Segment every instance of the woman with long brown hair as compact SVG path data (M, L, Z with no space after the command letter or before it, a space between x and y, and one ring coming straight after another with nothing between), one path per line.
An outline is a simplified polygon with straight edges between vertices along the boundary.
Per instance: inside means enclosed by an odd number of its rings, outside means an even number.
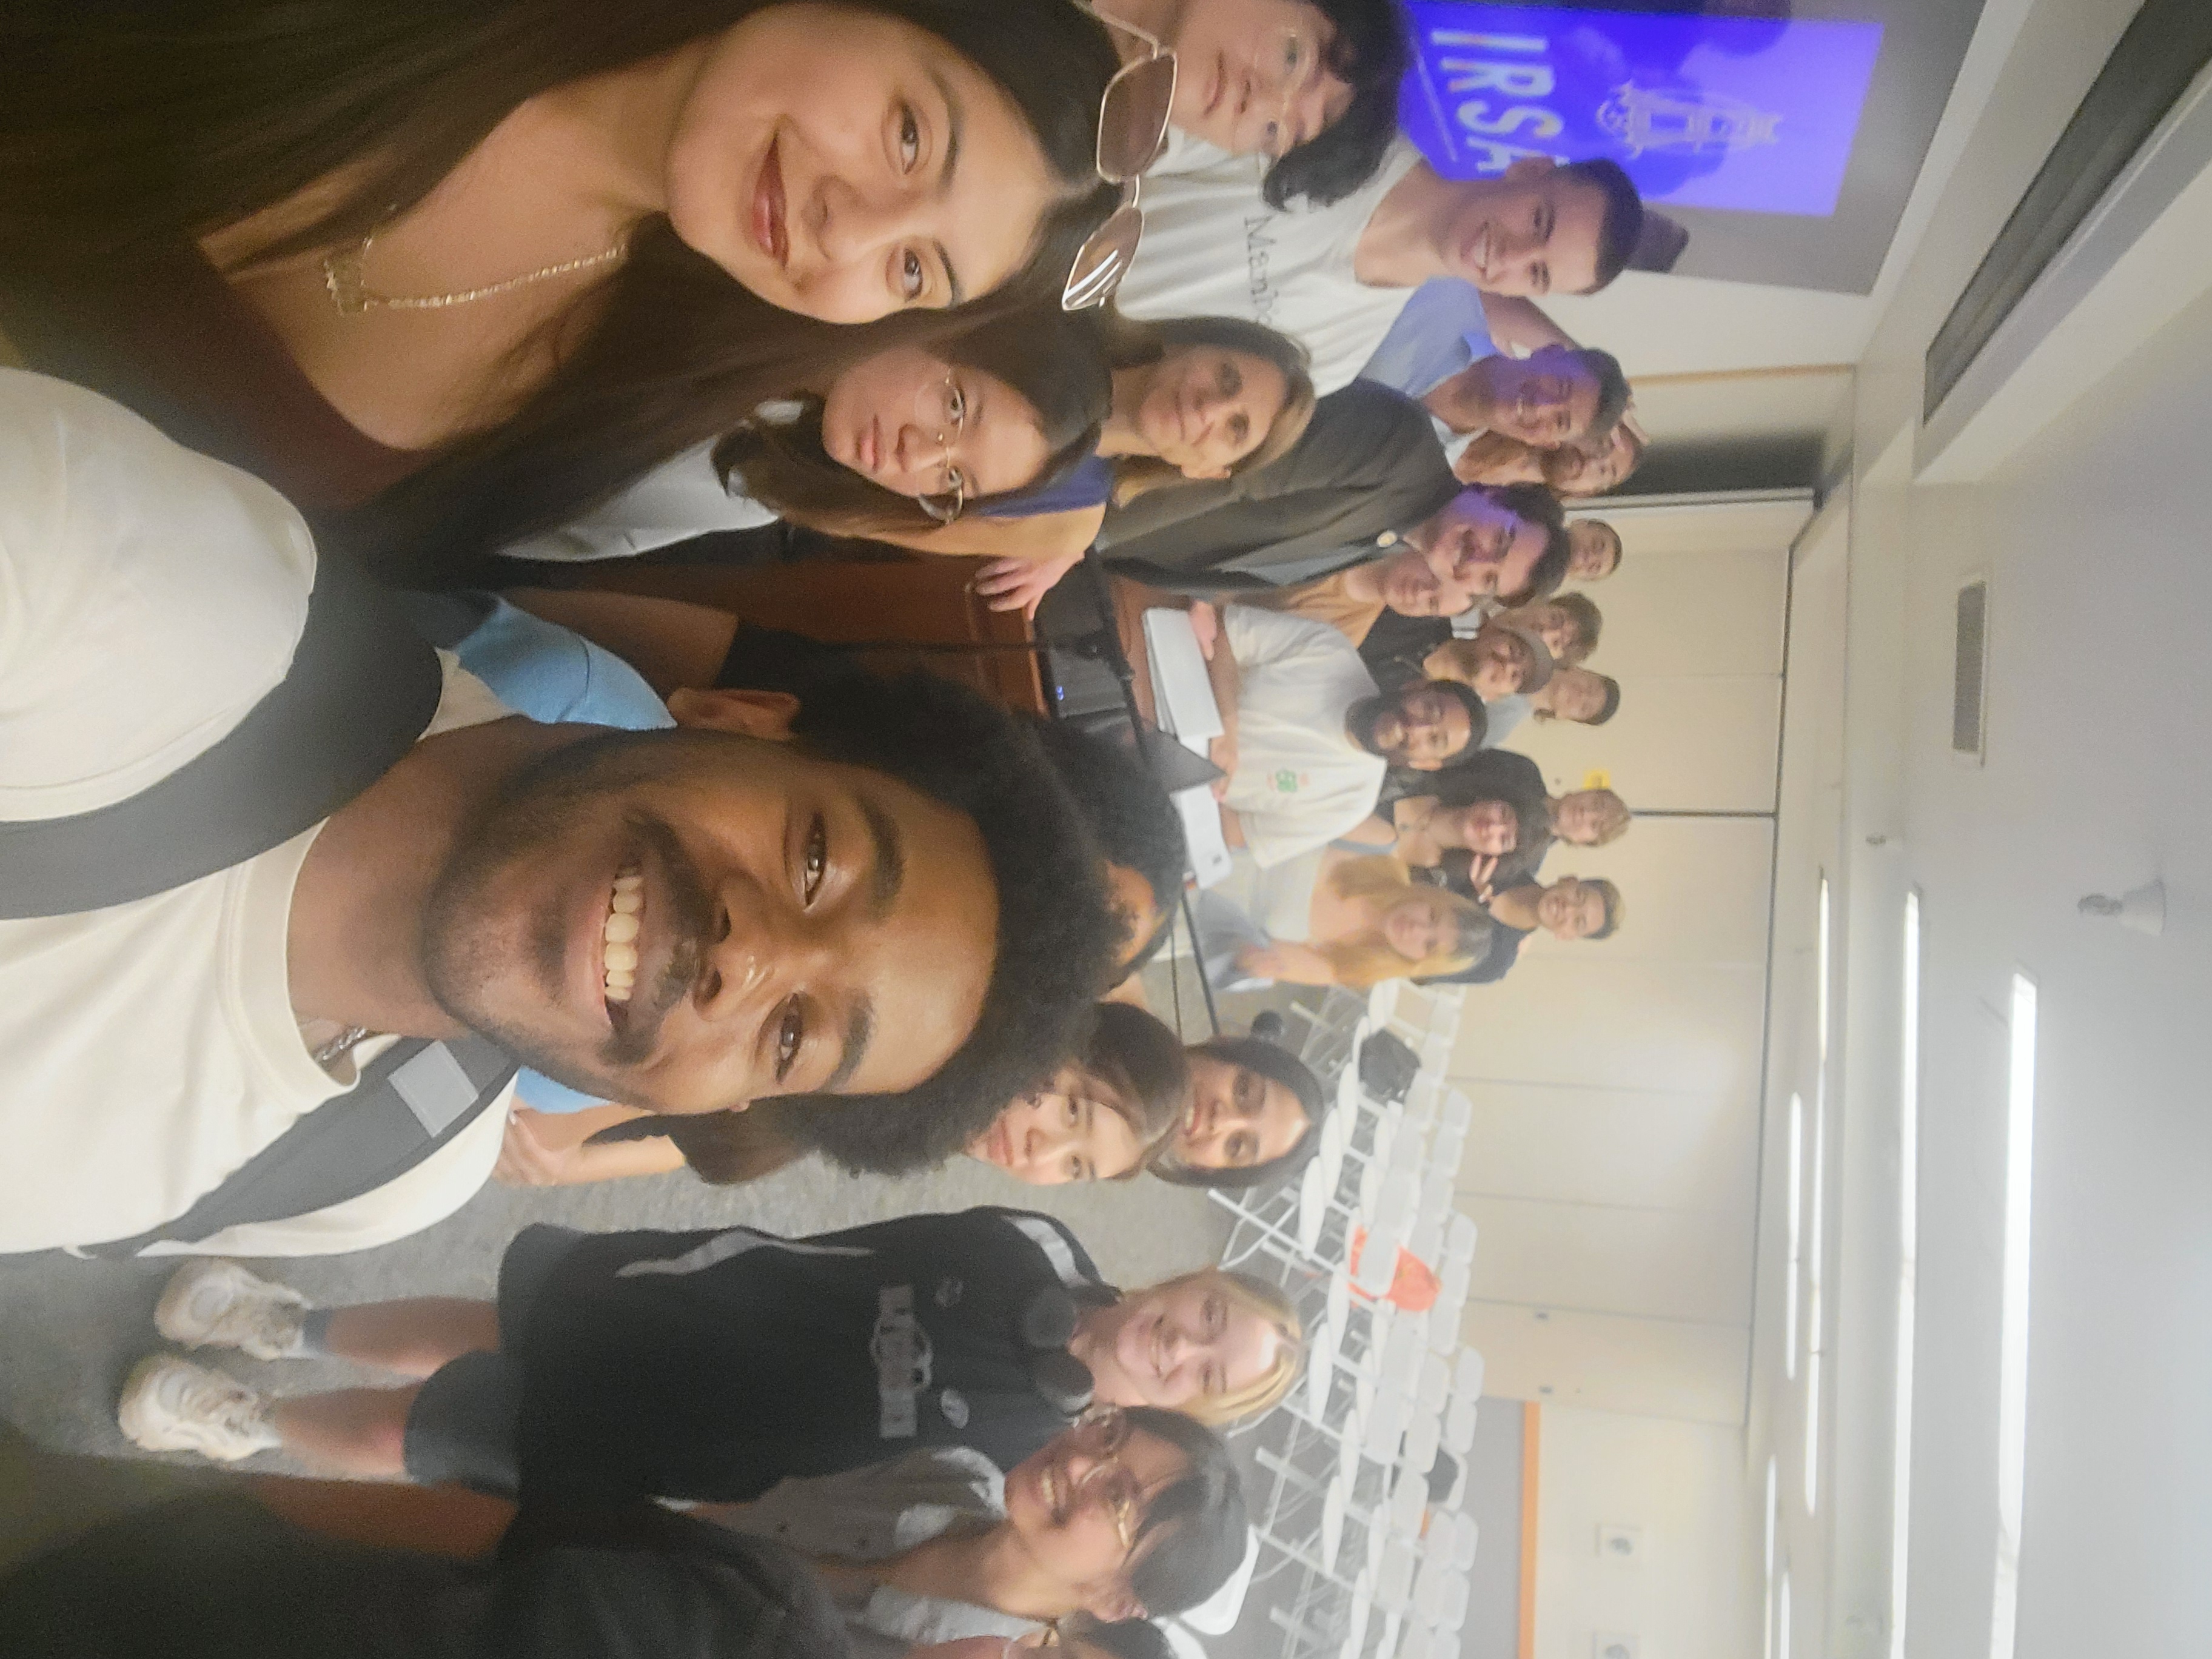
M556 557L583 537L603 555L628 550L649 521L661 541L782 520L822 534L878 540L921 552L1059 562L1048 574L1053 580L1091 543L1108 513L1154 489L1252 471L1276 459L1303 434L1315 403L1302 349L1280 334L1237 319L1209 318L1141 325L1035 307L934 349L946 360L991 372L1042 412L1054 453L1034 480L976 480L954 453L967 423L967 400L951 396L894 399L921 412L913 421L876 422L879 435L905 428L912 444L852 436L856 422L837 418L854 386L884 379L892 363L917 360L917 348L899 348L845 369L826 389L794 386L792 396L763 406L720 440L665 463L576 521L501 550L514 557ZM656 524L678 500L687 523L661 534ZM930 465L927 477L913 475L908 448ZM1004 581L987 576L981 590L997 594Z
M942 324L916 317L866 334L837 327L1063 282L1075 247L1113 204L1095 169L1101 100L1117 60L1103 26L1060 0L495 0L459 9L425 0L289 4L250 0L93 9L31 0L0 27L0 266L12 296L3 323L32 365L92 381L319 507L354 504L414 474L389 520L354 526L364 544L438 529L442 546L562 520L627 477L731 426L763 399L886 343L926 337Z

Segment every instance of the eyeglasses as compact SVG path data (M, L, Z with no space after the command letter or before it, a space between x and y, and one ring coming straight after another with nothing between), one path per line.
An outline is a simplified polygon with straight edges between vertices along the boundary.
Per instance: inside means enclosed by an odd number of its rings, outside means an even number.
M1098 1501L1107 1509L1124 1551L1133 1549L1143 1494L1136 1477L1119 1461L1132 1432L1126 1413L1118 1407L1101 1407L1086 1413L1073 1430L1085 1452L1096 1461L1074 1486L1074 1497L1083 1498L1096 1492Z
M941 428L934 433L935 441L944 449L944 479L939 491L916 497L924 512L941 526L957 521L964 509L968 482L953 459L953 447L963 439L967 412L965 397L951 374L947 374L943 382L945 395L943 417L951 428L951 436Z
M1151 56L1123 68L1110 80L1101 101L1094 165L1102 180L1123 187L1121 205L1079 250L1063 289L1062 309L1073 312L1098 306L1111 297L1125 276L1142 233L1139 176L1157 160L1165 144L1177 72L1177 56L1154 37L1076 0L1080 8L1103 24L1144 42Z

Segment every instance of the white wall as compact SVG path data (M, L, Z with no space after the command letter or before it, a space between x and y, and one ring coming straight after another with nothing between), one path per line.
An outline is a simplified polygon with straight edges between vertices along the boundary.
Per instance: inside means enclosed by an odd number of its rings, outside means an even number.
M1637 1418L1546 1404L1540 1418L1535 1659L1593 1659L1598 1632L1634 1637L1638 1659L1737 1659L1757 1654L1762 1598L1755 1505L1748 1501L1742 1434L1721 1426ZM1637 1553L1626 1559L1599 1552L1601 1526L1637 1528Z
M1624 924L1613 939L1563 944L1539 933L1504 981L1468 990L1450 1074L1475 1105L1459 1180L1460 1206L1482 1229L1462 1337L1488 1356L1491 1394L1741 1425L1746 1408L1772 826L1775 792L1789 544L1807 509L1796 501L1639 509L1614 515L1627 550L1620 573L1592 590L1607 619L1595 663L1622 680L1622 712L1604 727L1525 726L1508 741L1538 760L1555 791L1575 788L1600 769L1644 816L1610 848L1553 849L1544 874L1612 878L1624 893Z

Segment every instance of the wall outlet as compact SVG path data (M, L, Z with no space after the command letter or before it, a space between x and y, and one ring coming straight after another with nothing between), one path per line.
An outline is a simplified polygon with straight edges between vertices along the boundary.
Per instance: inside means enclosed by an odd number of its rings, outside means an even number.
M1608 1561L1633 1564L1642 1560L1643 1547L1640 1527L1601 1522L1598 1530L1597 1547L1599 1556Z

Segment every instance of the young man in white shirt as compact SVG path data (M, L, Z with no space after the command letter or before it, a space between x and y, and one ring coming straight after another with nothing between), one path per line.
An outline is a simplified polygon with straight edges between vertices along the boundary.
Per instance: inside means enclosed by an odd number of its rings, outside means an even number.
M1193 608L1225 731L1212 746L1212 757L1225 775L1215 787L1229 846L1247 848L1261 869L1280 864L1342 835L1370 815L1384 779L1393 766L1433 772L1481 744L1482 704L1467 688L1445 683L1415 682L1384 696L1348 639L1328 623L1232 604L1219 610L1203 605Z
M1397 100L1412 55L1405 17L1395 0L1096 0L1090 9L1107 22L1125 62L1142 61L1151 48L1129 30L1139 30L1178 56L1170 150L1153 169L1162 174L1233 155L1264 157L1266 197L1279 204L1302 198L1320 204L1337 199L1372 176L1397 132Z
M448 658L436 718L395 765L326 819L270 851L146 898L52 917L1 921L0 1252L131 1242L165 1228L324 1103L347 1092L390 1038L483 1036L571 1085L677 1114L721 1109L778 1093L872 1096L889 1135L965 1144L969 1100L999 1104L1052 1067L1103 974L1113 934L1089 841L1041 751L980 699L880 684L812 699L725 693L693 705L684 730L629 733L514 717ZM39 827L120 806L222 742L289 672L316 581L316 553L300 514L263 483L178 447L134 415L77 386L0 370L0 822ZM505 1112L495 1103L408 1169L351 1199L149 1248L289 1255L363 1249L422 1229L460 1206L491 1172Z
M1145 319L1212 314L1239 316L1275 328L1308 347L1316 390L1324 395L1350 383L1375 354L1416 288L1434 276L1456 276L1490 294L1539 297L1553 292L1589 293L1607 286L1625 265L1642 229L1643 204L1624 172L1604 160L1559 166L1545 157L1523 158L1495 179L1445 180L1401 137L1368 183L1326 207L1274 208L1261 195L1262 166L1252 157L1231 158L1146 182L1144 234L1115 301L1125 314Z

